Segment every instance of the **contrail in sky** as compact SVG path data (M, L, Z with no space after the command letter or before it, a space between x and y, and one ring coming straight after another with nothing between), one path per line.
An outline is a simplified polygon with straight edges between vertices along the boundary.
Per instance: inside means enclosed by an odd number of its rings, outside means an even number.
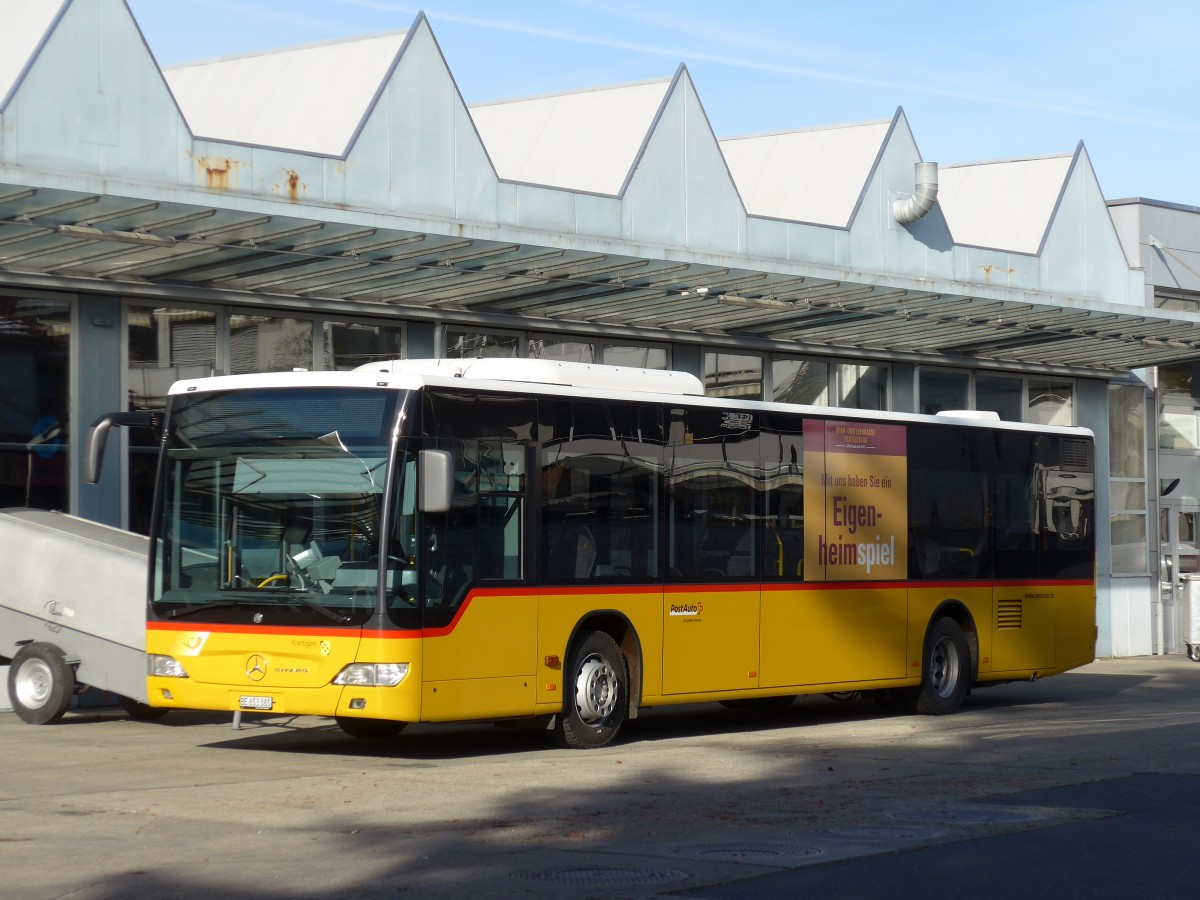
M906 82L849 74L825 68L812 68L758 58L706 52L693 46L681 47L641 43L508 21L427 10L429 18L483 29L527 35L545 39L666 57L674 62L701 61L743 70L884 89L901 94L920 94L1004 107L1034 110L1179 133L1200 134L1200 125L1185 121L1172 121L1057 102L980 92L917 82ZM346 34L349 28L343 23L309 18L233 0L205 0L211 5L322 28ZM420 9L379 0L337 0L348 6L415 17ZM602 13L611 14L611 10L601 9Z

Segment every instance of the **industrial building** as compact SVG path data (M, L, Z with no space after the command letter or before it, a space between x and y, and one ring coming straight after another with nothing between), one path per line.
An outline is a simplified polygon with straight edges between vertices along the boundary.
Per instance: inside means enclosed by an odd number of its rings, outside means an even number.
M123 0L0 0L0 471L0 505L51 507L135 530L146 529L155 436L130 432L125 454L110 453L100 485L83 484L81 451L89 422L109 410L159 408L172 380L209 373L346 368L383 358L511 355L681 369L702 377L711 395L902 411L995 410L1005 419L1086 426L1097 434L1097 470L1110 476L1097 495L1099 566L1098 654L1117 656L1181 651L1182 574L1195 566L1200 406L1200 211L1161 201L1106 200L1083 143L1050 157L939 164L924 160L902 109L873 121L736 137L716 136L685 65L657 80L467 106L424 15L400 32L161 69Z

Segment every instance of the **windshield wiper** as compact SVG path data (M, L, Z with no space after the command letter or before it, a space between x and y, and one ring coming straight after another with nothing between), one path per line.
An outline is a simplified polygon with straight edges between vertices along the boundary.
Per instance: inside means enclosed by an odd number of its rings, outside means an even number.
M294 599L306 607L328 618L337 624L348 624L352 619L349 615L338 613L331 609L302 596L292 594L288 599Z
M245 601L234 599L224 599L181 607L170 610L165 613L166 617L173 618L184 616L211 609L229 607L236 607L244 604Z
M167 611L163 614L169 618L174 618L191 615L200 612L213 609L235 607L252 604L245 600L233 599L224 599L186 606ZM289 600L294 600L306 607L328 618L338 624L346 624L351 621L351 617L337 612L329 608L301 596L293 594L288 597Z

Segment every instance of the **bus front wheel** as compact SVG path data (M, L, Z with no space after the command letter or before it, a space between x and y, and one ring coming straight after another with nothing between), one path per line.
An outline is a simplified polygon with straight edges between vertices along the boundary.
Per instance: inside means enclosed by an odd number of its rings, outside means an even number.
M137 721L153 721L163 717L170 711L165 708L158 708L119 694L117 698L119 704L129 717Z
M969 687L971 671L970 651L963 629L953 618L941 617L933 623L926 637L923 662L922 681L911 697L913 711L930 715L942 715L954 712L961 706Z
M335 721L344 733L355 738L366 739L386 739L396 737L404 728L406 723L392 720L338 716Z
M560 745L571 748L592 749L603 747L612 742L627 717L628 701L628 675L624 658L615 642L607 633L594 631L582 635L573 648L569 658L570 681L564 684L564 710L556 717L555 734Z

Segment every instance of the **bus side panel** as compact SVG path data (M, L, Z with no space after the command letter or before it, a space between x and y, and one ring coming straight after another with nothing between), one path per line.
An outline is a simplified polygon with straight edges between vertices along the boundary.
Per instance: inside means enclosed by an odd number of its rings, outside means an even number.
M1032 671L1052 669L1055 663L1056 619L1056 608L1061 589L1057 586L1032 583L998 583L994 590L995 609L992 672Z
M734 589L718 589L693 586L667 589L663 617L663 659L662 694L667 695L755 688L759 686L759 645L760 593L756 584Z
M469 594L455 619L447 627L426 630L423 651L423 682L422 718L427 721L532 715L535 701L532 678L536 669L538 602L534 592L514 590L475 590Z
M532 677L527 676L488 678L425 682L422 689L422 722L446 722L528 716L534 713L535 693Z
M1092 662L1095 657L1096 617L1096 592L1094 583L1078 585L1062 585L1057 590L1055 642L1056 669L1062 670L1072 668Z
M580 624L590 613L619 609L634 629L641 652L641 697L657 696L662 679L663 593L661 589L637 586L628 588L544 588L540 596L540 617L538 623L538 670L536 678L538 713L555 712L566 702L570 675L567 671L569 646L572 636L578 632ZM557 665L548 665L547 660L557 658Z
M424 678L428 681L533 675L535 668L537 609L537 595L531 590L472 590L466 599L460 612L446 628L425 629Z
M1095 584L1090 582L1074 583L1016 583L997 587L995 619L992 624L995 637L991 673L1002 676L1006 673L1048 675L1085 665L1094 660L1096 627L1095 616Z
M927 631L939 607L948 602L959 603L966 607L974 624L977 641L977 657L974 661L981 673L989 671L993 663L993 586L989 583L981 583L976 586L959 583L933 583L926 585L914 581L909 589L910 621L909 652L909 675L920 676L922 669L922 655Z
M874 587L862 584L846 585L829 584L819 587L763 586L761 644L762 648L761 687L805 686L842 682L904 678L911 674L905 656L908 637L908 590L902 586Z

